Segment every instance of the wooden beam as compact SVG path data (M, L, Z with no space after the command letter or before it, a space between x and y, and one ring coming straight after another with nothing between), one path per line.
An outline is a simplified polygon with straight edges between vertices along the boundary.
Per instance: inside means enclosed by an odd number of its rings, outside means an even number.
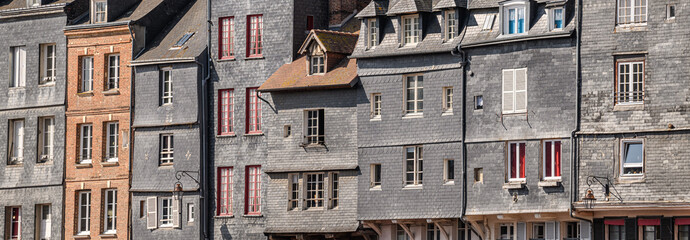
M474 229L477 234L479 235L480 239L487 240L484 237L485 234L484 231L483 227L476 222L478 221L468 221L473 229Z
M439 229L444 236L446 236L446 239L451 239L451 237L448 232L446 232L445 228L444 228L440 225L440 221L433 221L433 222Z
M410 238L411 239L415 239L414 236L414 235L406 224L399 223L398 225L402 227L405 232L407 233Z
M372 228L377 234L379 238L382 237L382 232L380 228L376 223L368 222L364 222L362 223L368 227Z

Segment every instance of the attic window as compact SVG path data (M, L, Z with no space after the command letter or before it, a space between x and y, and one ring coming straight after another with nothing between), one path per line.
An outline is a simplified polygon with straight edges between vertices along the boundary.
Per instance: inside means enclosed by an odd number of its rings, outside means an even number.
M325 73L324 60L324 56L322 55L313 55L315 56L311 56L310 63L310 74L312 75L319 74L323 74Z
M492 14L491 15L487 15L487 17L485 19L484 24L482 30L491 30L493 27L494 22L496 15Z
M511 4L504 7L503 18L503 34L508 35L524 34L526 31L526 27L527 23L526 18L526 7L524 2L516 2Z
M27 0L27 7L33 7L40 6L41 4L41 0Z
M191 33L187 33L178 40L173 46L173 48L179 48L183 46L194 34L193 32Z
M107 22L107 2L105 1L94 1L93 4L92 8L93 14L92 23L102 23Z

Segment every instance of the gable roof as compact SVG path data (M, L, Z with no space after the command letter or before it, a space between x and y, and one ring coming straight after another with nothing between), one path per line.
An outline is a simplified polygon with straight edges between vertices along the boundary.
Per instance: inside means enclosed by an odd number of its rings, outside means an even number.
M469 0L468 9L473 9L488 8L492 8L497 7L500 5L498 3L505 0Z
M27 0L0 0L0 11L7 10L22 9L35 8L39 8L37 7L31 7L27 6ZM47 0L49 1L44 0L43 2L45 3L38 7L42 7L54 5L65 4L73 2L75 0Z
M358 34L354 33L343 32L326 30L316 29L312 29L309 34L298 51L299 54L304 54L308 46L314 41L320 45L324 51L345 54L349 54L353 51L355 46L358 39Z
M408 13L425 12L431 12L432 8L432 0L399 0L391 6L386 15L395 15Z
M439 2L434 5L433 10L438 10L447 8L466 7L466 0L440 0Z
M387 0L374 0L369 3L360 13L355 16L358 18L373 17L380 16L385 16L387 11L388 11L389 1Z

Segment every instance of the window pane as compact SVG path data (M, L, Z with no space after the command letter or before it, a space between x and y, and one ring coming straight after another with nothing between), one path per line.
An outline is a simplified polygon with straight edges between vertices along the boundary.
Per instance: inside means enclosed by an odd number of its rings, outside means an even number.
M642 143L628 143L624 146L626 147L625 152L625 164L636 163L642 163L643 161L643 148Z

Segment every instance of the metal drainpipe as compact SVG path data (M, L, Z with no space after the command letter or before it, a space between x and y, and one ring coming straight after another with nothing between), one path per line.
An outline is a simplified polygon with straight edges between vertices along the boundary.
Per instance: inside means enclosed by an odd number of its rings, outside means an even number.
M576 183L579 181L578 177L579 171L575 169L579 166L578 161L577 146L578 148L577 139L577 133L580 129L580 118L581 112L580 110L581 106L580 102L581 88L581 46L582 8L582 0L577 0L576 23L576 92L575 96L576 102L576 116L575 121L576 127L571 133L570 139L571 143L571 149L570 188L571 200L569 210L570 217L592 223L591 220L580 217L574 215L574 202L576 202L579 195L575 190Z
M209 231L210 227L208 223L210 218L209 211L211 204L209 204L208 189L208 137L207 122L208 106L207 102L208 94L207 84L211 74L210 68L212 59L211 48L211 30L212 26L211 19L211 0L207 0L207 43L206 50L207 48L206 71L206 75L201 83L202 87L201 92L201 109L200 128L202 152L200 158L202 168L200 172L200 178L202 192L201 201L203 217L202 218L202 239L209 240Z
M135 90L135 83L134 85L135 77L135 71L136 67L132 67L130 74L130 107L129 130L129 149L130 163L128 167L129 183L129 189L132 185L132 162L134 139L133 119L135 114L134 109L135 100L134 96ZM131 56L134 56L134 49L135 37L132 30L132 22L130 19L127 24L131 38ZM128 227L128 238L131 239L132 237L132 229L131 224ZM132 201L133 195L130 191L128 202L129 206L132 206ZM128 211L128 219L131 219L132 213L132 208L130 207ZM134 60L133 58L129 61Z

